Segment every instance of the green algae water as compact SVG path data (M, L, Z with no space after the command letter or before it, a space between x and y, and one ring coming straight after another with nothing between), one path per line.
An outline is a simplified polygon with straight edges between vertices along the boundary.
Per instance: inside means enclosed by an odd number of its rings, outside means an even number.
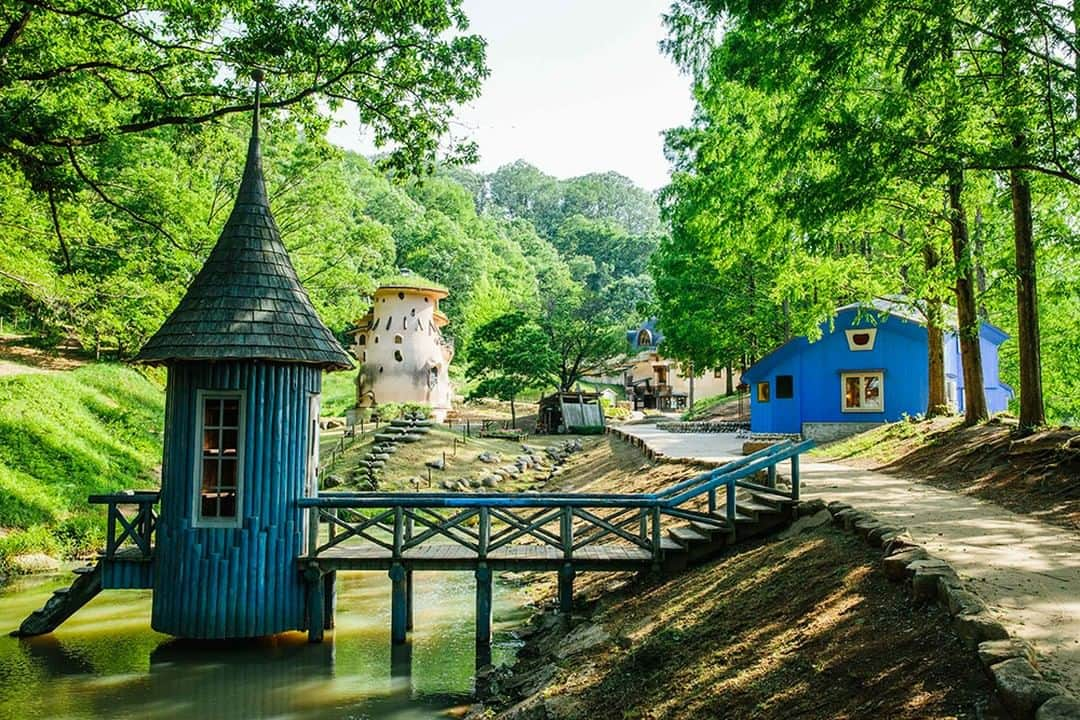
M458 716L470 704L475 672L474 615L475 589L471 573L419 573L415 574L415 628L408 646L390 649L390 582L384 573L338 573L337 625L320 645L307 644L305 633L291 633L249 642L191 643L153 632L149 626L150 592L106 590L52 634L27 640L0 636L0 718L41 720L94 718L154 720L165 718L306 720L325 717L352 720L415 720ZM0 591L0 629L12 630L55 589L69 584L70 576L20 579ZM496 583L494 665L511 662L518 645L509 631L528 616L524 594L512 587Z

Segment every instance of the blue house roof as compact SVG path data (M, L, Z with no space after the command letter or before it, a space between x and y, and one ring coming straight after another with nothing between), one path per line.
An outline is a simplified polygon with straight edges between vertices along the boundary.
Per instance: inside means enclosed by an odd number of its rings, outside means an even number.
M891 321L890 329L910 334L918 333L916 329L926 325L926 317L919 303L901 295L877 297L868 302L850 304L837 308L832 324L836 327L853 327L857 320L865 319L876 327ZM758 382L764 379L771 369L792 355L812 345L808 338L803 336L794 338L766 355L742 374L744 382ZM1010 337L1004 330L984 321L981 325L981 335L995 345L999 345ZM955 333L958 324L956 310L946 305L943 311L946 328ZM823 335L830 333L833 329L828 321L819 326Z
M657 317L650 318L638 328L629 330L626 333L627 341L632 351L638 351L648 348L654 348L660 344L663 339L663 335L657 327ZM646 339L650 342L639 342Z

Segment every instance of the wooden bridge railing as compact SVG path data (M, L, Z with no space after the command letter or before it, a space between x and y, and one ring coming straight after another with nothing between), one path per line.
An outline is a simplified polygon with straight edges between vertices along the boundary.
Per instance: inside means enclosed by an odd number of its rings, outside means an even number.
M92 495L87 499L91 504L107 504L107 535L104 556L109 559L114 559L119 551L131 549L138 551L138 557L151 558L153 543L153 536L157 523L157 515L154 508L158 501L160 493L156 491L129 491L103 495ZM126 514L124 509L133 507L134 511Z
M472 551L481 563L493 553L512 544L549 546L561 552L562 560L572 563L583 548L594 546L624 546L658 562L662 555L663 519L690 520L729 529L736 523L736 492L739 487L789 500L799 500L799 454L813 446L812 440L796 444L786 441L654 493L638 494L596 494L574 493L456 495L444 493L329 493L297 501L309 511L308 557L314 557L347 543L375 545L389 552L391 561L402 561L406 552L438 538ZM776 466L785 460L791 463L790 490L776 487ZM724 514L718 513L718 492L725 492ZM764 470L768 479L762 484L749 479ZM325 539L319 535L319 524L329 527Z

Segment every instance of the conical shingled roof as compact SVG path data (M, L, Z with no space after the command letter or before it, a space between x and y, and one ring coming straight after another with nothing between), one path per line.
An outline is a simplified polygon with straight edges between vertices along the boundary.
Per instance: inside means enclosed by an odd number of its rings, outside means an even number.
M166 364L178 361L254 359L312 364L332 369L348 369L354 365L332 332L322 323L300 283L271 213L263 176L258 132L259 112L257 99L252 131L242 182L232 211L212 252L173 313L140 351L135 361L150 364Z

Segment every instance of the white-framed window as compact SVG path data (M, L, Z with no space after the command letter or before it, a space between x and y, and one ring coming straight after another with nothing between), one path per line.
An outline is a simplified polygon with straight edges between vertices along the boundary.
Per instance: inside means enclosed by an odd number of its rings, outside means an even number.
M242 524L241 509L243 469L243 443L245 423L244 393L240 391L199 390L196 394L196 425L200 441L196 445L193 521L195 526L237 527Z
M841 372L841 408L843 412L883 412L884 408L883 372L878 371Z

